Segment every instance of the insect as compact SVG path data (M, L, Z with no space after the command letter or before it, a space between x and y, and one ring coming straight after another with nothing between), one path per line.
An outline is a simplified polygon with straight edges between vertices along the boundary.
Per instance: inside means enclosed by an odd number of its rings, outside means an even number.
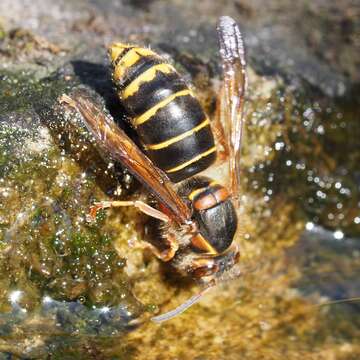
M217 30L219 40L223 74L219 116L214 122L210 122L192 91L172 66L162 57L149 49L117 42L109 47L109 53L113 70L113 78L120 100L131 118L131 124L136 130L142 145L142 150L120 129L110 117L102 112L84 93L78 92L71 96L63 95L61 100L79 111L82 115L86 125L97 141L115 160L119 161L144 185L157 201L157 206L153 207L142 201L104 201L95 204L95 210L109 207L134 206L148 215L161 221L162 249L152 246L153 253L164 261L169 262L183 275L190 276L205 285L205 290L214 284L233 268L239 259L239 250L234 240L238 222L236 209L239 204L239 162L243 119L244 97L246 85L246 66L243 42L239 28L232 18L225 16L219 19ZM230 189L211 179L197 174L210 167L215 162L217 150L213 133L224 135L219 138L229 156ZM169 315L167 319L182 311L196 301L198 294Z

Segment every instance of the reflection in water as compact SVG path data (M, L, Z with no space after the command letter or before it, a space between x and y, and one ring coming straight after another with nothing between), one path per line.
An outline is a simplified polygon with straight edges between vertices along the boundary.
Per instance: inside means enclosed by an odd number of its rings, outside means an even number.
M37 311L29 313L19 302L24 292L19 290L14 290L10 294L11 311L0 314L0 333L4 335L14 331L26 334L44 334L48 335L61 334L85 336L99 335L104 336L117 336L127 330L134 329L134 315L126 305L122 304L112 307L104 306L100 308L89 308L79 302L57 301L52 299L48 296L44 296L42 303Z

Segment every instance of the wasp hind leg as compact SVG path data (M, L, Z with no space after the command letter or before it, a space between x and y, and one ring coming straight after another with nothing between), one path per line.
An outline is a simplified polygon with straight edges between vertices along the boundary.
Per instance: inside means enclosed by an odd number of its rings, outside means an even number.
M134 206L144 213L151 217L155 218L164 222L168 222L169 218L166 214L156 209L141 201L102 201L100 202L95 202L93 206L90 209L90 213L89 215L91 219L95 218L98 211L102 209L116 207Z

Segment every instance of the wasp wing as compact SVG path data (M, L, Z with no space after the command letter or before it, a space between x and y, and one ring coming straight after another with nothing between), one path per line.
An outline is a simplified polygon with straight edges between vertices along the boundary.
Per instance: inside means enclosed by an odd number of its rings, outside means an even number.
M94 136L100 147L109 153L114 160L120 161L157 199L165 208L169 210L172 219L181 224L187 223L191 216L190 211L186 205L179 196L172 185L166 174L156 167L151 161L124 132L121 128L119 128L110 116L104 113L100 107L94 103L90 96L83 91L78 90L70 97L64 94L61 98L61 101L78 110L81 114L88 129Z
M240 180L240 153L243 128L244 96L247 82L246 71L245 51L241 33L237 24L231 17L224 16L219 19L217 28L223 72L223 84L220 107L221 119L225 129L226 139L229 150L229 166L231 182L231 190L234 198L238 203L238 199Z

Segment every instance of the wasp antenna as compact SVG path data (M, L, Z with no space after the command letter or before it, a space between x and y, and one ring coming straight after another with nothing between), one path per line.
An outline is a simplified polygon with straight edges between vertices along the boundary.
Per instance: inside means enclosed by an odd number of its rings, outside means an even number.
M319 304L316 305L316 307L320 307L332 305L347 303L356 302L360 302L360 297L355 297L351 298L348 298L335 300Z
M185 302L176 308L170 311L160 315L151 318L152 321L156 323L160 323L171 319L184 312L193 305L198 302L207 291L214 287L215 286L209 286L197 294L196 294L189 299Z

